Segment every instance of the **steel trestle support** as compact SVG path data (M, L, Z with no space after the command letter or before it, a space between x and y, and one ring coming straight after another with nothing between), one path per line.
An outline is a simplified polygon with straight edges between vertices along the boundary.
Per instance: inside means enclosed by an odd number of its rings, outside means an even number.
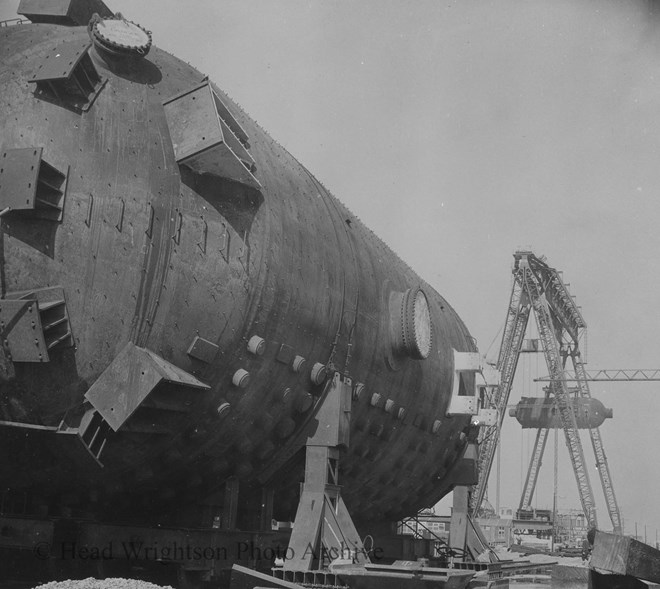
M326 568L332 560L339 558L363 565L370 561L340 493L339 478L339 466L340 450L349 444L350 411L352 388L350 379L335 373L328 385L329 389L317 417L319 424L315 434L309 437L306 446L305 479L283 570L294 571L306 571Z

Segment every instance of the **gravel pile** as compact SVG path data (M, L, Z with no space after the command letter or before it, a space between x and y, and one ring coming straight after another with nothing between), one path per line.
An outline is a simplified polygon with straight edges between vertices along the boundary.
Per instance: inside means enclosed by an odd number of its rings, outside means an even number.
M55 581L39 585L33 589L174 589L170 586L161 586L148 582L134 579L116 578L110 578L101 580L90 577L82 580L68 580L56 582Z

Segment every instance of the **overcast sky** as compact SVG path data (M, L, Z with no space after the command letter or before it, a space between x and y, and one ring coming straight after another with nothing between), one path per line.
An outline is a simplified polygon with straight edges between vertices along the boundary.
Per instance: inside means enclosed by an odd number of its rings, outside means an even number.
M109 7L152 31L154 43L191 63L214 80L457 309L488 358L496 359L511 286L512 253L520 246L530 247L565 275L589 325L588 368L660 367L659 257L660 253L660 13L651 2L610 0L463 0L455 3L432 0L231 0L159 1L107 0ZM627 532L646 523L650 541L660 527L658 452L660 448L660 382L619 385L594 383L591 392L615 412L601 430ZM501 505L517 506L533 437L510 419L503 432ZM577 492L563 437L560 442L559 508L579 507ZM527 357L521 362L512 402L523 394L542 394L531 379L537 370L545 375L542 357ZM610 528L588 436L582 436L603 530ZM536 506L552 506L552 443L548 445ZM0 3L0 19L12 16L18 1Z

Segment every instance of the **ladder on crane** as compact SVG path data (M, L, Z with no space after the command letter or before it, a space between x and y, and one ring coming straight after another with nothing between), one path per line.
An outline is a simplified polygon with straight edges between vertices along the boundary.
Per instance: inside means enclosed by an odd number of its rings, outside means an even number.
M590 526L597 527L594 497L586 466L581 442L566 380L563 376L567 356L571 356L581 398L590 398L587 375L580 355L579 342L586 324L578 308L558 272L547 265L544 259L537 257L530 251L517 251L514 255L514 282L497 364L502 376L500 385L495 388L488 403L499 412L498 424L489 428L482 427L479 437L479 481L472 489L470 508L473 514L477 513L484 498L504 415L530 314L534 313L546 363L550 373L548 395L554 397L569 451L583 510ZM591 428L590 435L610 516L616 533L622 533L621 519L602 442L598 428ZM521 509L529 509L548 435L548 428L538 431L521 501Z

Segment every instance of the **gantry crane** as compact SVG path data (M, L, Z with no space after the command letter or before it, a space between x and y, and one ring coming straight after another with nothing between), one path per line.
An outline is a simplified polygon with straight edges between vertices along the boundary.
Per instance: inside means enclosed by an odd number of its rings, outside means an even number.
M597 527L594 497L585 462L583 450L564 372L566 361L570 356L576 375L579 393L582 398L591 398L579 344L586 324L578 308L558 272L546 264L545 259L536 256L530 251L518 251L514 253L513 286L497 366L501 374L500 382L485 403L499 412L497 425L482 428L479 436L478 483L473 487L470 499L470 511L476 515L483 501L508 401L530 314L534 313L546 363L550 374L548 395L553 397L559 414L576 480L583 511L591 527ZM610 516L615 532L622 533L621 519L598 427L592 428L590 434ZM538 431L520 507L528 508L534 491L548 432L547 428Z

